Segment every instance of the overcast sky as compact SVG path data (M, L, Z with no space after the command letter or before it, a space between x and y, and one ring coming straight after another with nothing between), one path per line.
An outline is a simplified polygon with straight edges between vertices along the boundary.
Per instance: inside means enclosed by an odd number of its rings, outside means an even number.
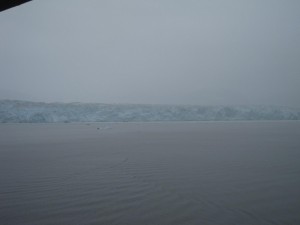
M300 107L300 0L126 0L35 0L20 6L0 13L0 99L15 99L41 101L124 103L231 105L279 105Z

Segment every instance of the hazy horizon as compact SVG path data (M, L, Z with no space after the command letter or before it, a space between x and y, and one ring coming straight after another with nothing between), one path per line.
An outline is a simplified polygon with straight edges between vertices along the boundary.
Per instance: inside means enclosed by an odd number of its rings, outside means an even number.
M4 98L0 98L0 101L12 101L12 102L16 101L32 103L51 104L64 104L66 105L71 104L75 104L77 103L85 105L86 104L93 104L98 105L96 104L102 105L100 104L107 105L147 105L152 106L150 105L156 106L154 105L161 106L178 106L178 107L182 106L186 106L207 107L250 107L248 108L254 107L252 108L259 107L268 107L292 109L300 109L300 106L277 105L273 104L274 105L268 104L200 104L178 103L141 103L137 102L135 103L125 102L121 103L117 102L106 102L84 101L44 101L32 100L24 99Z
M125 2L120 0L87 1L77 0L49 1L41 0L30 2L0 13L1 40L0 45L0 99L11 99L44 102L85 102L97 103L191 105L266 105L300 107L300 38L300 2L291 0L242 1L232 0L227 1L191 0L186 1L172 0L130 0Z

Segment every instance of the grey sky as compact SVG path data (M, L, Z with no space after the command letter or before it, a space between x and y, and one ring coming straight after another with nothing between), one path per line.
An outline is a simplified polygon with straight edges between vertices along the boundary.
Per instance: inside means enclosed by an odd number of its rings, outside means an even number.
M36 0L18 7L0 13L0 99L19 99L39 101L73 101L115 103L217 104L256 104L300 106L300 0L294 0L160 0Z

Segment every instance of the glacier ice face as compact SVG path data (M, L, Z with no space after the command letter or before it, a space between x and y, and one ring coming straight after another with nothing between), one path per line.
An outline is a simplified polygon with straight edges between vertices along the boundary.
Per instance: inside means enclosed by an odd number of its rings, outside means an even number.
M0 100L0 123L40 123L63 122L114 122L165 121L221 121L244 120L300 120L300 109L293 109L284 107L264 106L191 106L169 105L143 105L139 104L135 105L127 104L107 104L85 103L43 103L12 100Z

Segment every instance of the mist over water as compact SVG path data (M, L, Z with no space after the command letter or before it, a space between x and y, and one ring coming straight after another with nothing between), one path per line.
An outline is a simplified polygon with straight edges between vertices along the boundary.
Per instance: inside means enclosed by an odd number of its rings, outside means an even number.
M269 105L299 107L300 66L299 62L300 54L300 0L257 0L245 1L229 0L225 2L221 0L153 0L149 1L141 0L88 0L56 0L46 1L38 0L0 13L1 40L0 45L0 99L10 99L53 102L89 102L112 103L167 104L227 105Z
M1 124L0 129L0 223L4 225L17 224L32 225L41 224L170 224L174 225L193 224L221 225L236 224L242 225L299 224L300 198L299 194L300 176L300 140L300 123L296 121L283 122L236 122L118 123L62 124Z

